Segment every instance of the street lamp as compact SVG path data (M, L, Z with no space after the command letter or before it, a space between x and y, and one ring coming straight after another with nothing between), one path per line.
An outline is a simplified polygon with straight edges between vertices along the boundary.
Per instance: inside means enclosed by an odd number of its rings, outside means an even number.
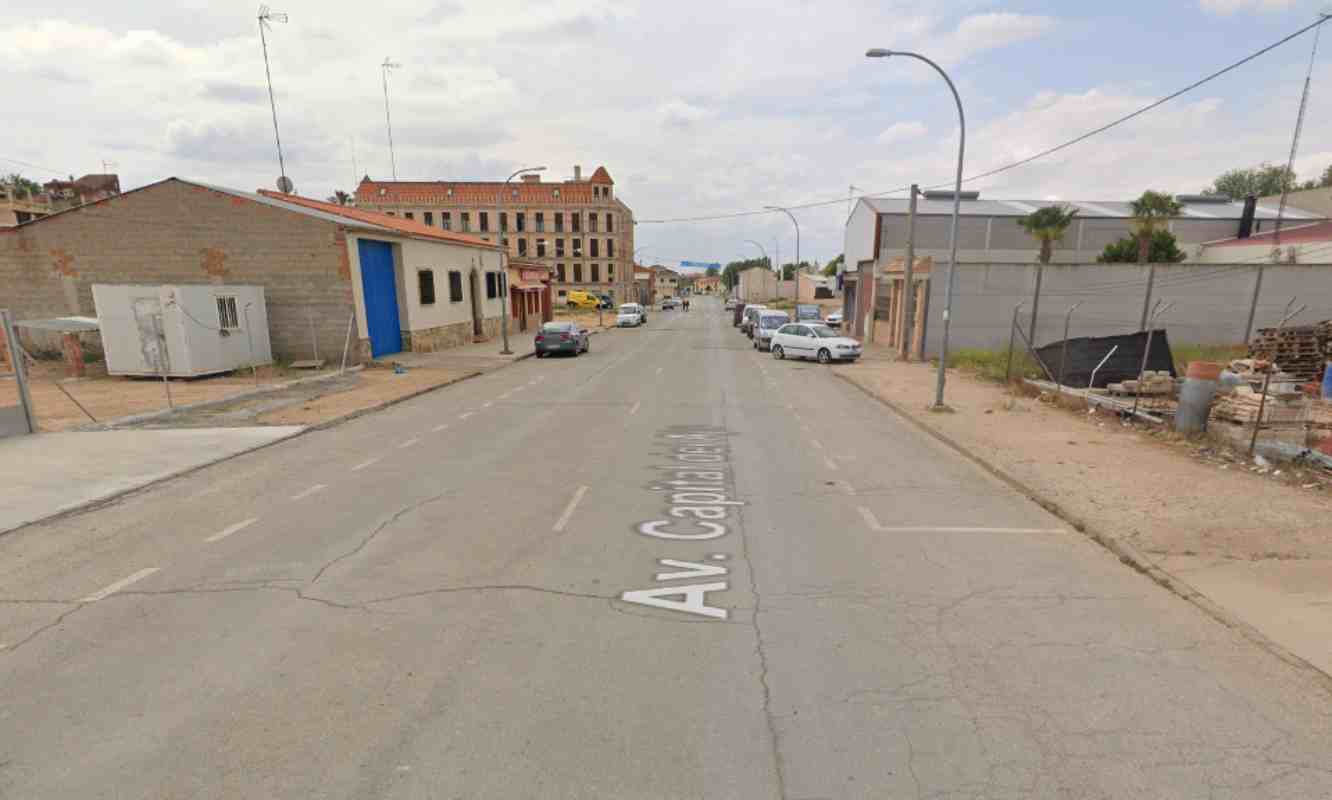
M502 336L503 344L502 355L511 355L508 331L508 316L507 311L509 300L509 290L505 263L508 253L508 247L504 240L505 236L504 225L500 225L499 236L501 251L500 275L501 287ZM546 166L539 166L519 169L515 171L504 181L497 204L497 215L502 212L509 184L513 178L521 174L541 172L546 170Z
M801 266L800 253L800 231L798 223L794 215L787 209L782 207L769 205L764 207L769 210L781 211L789 217L795 226L796 238L796 246L795 269L797 272ZM795 285L798 282L793 271L793 295L792 300L794 305L797 299ZM778 287L783 278L782 269L780 265L778 267Z
M746 243L751 244L759 248L765 259L768 263L770 269L772 265L772 261L769 257L766 250L762 244L754 240L746 240Z
M932 410L946 410L944 403L945 374L948 352L949 332L957 248L957 232L965 147L966 128L963 107L955 86L948 74L934 61L918 53L876 48L865 51L868 58L884 58L895 56L912 58L925 62L943 77L954 97L959 117L959 143L950 230L950 254L946 274L945 307L942 314L943 326L936 386L936 397Z

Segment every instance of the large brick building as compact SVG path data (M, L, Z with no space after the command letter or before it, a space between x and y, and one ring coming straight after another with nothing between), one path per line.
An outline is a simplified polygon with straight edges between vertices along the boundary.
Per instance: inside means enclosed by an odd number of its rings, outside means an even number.
M614 183L605 167L599 167L588 177L583 177L581 168L575 165L573 178L559 182L543 182L537 173L509 182L427 181L378 181L365 177L356 189L356 206L406 218L436 229L475 235L489 241L501 240L513 257L543 263L552 269L555 304L562 304L568 291L575 289L610 294L616 303L633 298L632 258L634 250L633 211L615 195Z
M320 354L340 353L353 315L353 362L405 350L428 351L498 335L506 282L500 247L477 238L363 210L268 191L254 194L172 178L0 231L0 303L22 318L94 314L92 284L239 284L264 286L272 350L277 358L309 358L312 318Z

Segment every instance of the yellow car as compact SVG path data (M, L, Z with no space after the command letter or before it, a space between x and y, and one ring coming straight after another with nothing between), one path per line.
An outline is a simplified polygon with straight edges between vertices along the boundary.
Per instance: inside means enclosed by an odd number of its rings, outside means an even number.
M599 298L588 292L579 290L573 290L568 292L566 299L566 303L569 308L590 309L597 309L600 303Z

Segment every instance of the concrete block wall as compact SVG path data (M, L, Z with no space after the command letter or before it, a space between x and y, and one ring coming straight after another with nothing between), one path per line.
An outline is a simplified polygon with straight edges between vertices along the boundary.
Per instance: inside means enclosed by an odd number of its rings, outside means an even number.
M1036 337L1037 347L1063 338L1064 315L1075 302L1083 303L1073 314L1069 336L1102 336L1138 331L1149 269L1145 264L1050 264L1044 271ZM1212 344L1241 344L1257 271L1257 264L1182 264L1158 264L1153 298L1176 304L1157 325L1168 330L1171 343ZM1035 264L991 263L959 265L956 269L949 349L968 347L1001 349L1007 346L1013 309L1019 301L1025 304L1019 318L1024 334L1029 326L1036 271ZM1332 318L1332 267L1301 265L1266 266L1254 329L1277 325L1291 297L1310 308L1294 324ZM937 353L942 333L946 269L938 265L930 282L926 343L927 353Z
M344 234L336 224L171 179L20 228L0 231L0 305L9 305L18 318L95 314L90 286L95 283L190 284L251 284L265 287L273 351L276 358L293 360L312 357L311 316L321 357L332 362L340 359L353 302L350 268L347 260ZM356 362L358 332L353 328L351 362Z

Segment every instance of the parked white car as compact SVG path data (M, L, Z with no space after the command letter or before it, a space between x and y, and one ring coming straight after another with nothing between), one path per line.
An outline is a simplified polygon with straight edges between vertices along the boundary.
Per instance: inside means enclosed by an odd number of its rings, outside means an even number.
M763 310L758 313L757 318L753 325L753 344L755 348L761 351L769 350L773 335L779 329L791 321L790 315L786 311L774 310Z
M780 326L772 335L770 348L775 358L782 359L787 357L813 359L825 364L835 361L852 361L861 356L861 345L854 339L843 336L826 325L814 323L791 323Z
M824 323L831 327L840 328L843 321L843 313L840 311L834 311L828 315L824 321Z
M616 323L618 327L635 327L643 325L646 321L646 316L643 308L640 304L634 303L628 303L620 306L617 315Z

